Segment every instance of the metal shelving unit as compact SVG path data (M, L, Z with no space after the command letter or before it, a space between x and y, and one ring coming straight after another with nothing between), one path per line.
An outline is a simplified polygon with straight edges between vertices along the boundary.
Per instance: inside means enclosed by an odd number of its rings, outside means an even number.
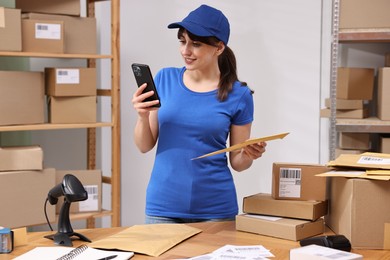
M361 29L339 30L340 0L333 0L332 36L331 76L331 87L330 92L331 108L329 142L330 158L331 160L335 159L335 153L337 132L349 132L372 133L390 133L390 121L383 121L375 117L373 117L362 119L336 119L336 90L337 80L338 54L339 44L345 44L362 43L366 44L375 43L390 43L390 29Z

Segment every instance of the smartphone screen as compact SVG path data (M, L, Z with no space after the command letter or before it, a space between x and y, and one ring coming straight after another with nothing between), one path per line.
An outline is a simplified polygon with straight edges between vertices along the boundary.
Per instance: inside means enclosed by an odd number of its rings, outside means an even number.
M154 91L154 95L144 100L147 101L160 100L156 89L151 71L148 65L144 64L134 63L132 65L132 70L136 81L139 88L142 84L147 83L147 86L143 93L151 91ZM162 103L157 103L159 104L155 105L156 107L160 107Z

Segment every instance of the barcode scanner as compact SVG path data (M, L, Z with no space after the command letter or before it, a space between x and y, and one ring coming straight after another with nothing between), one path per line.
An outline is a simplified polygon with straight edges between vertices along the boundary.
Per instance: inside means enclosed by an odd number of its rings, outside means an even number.
M307 238L300 241L300 245L303 246L314 244L317 245L336 249L349 252L351 251L351 245L349 240L343 235L333 235L329 236L322 236Z

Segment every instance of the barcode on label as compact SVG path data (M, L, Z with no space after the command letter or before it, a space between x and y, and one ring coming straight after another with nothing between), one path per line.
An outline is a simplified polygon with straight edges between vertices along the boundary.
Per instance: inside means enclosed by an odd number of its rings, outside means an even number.
M46 31L50 28L46 25L38 24L36 28L38 30L46 30Z
M84 188L87 192L89 195L93 195L98 194L98 190L97 186L84 186Z
M60 76L67 76L68 75L68 71L66 70L57 70L57 74Z
M280 171L280 178L286 178L301 179L301 169L291 168L281 168Z
M368 161L370 162L375 161L380 162L378 161L383 161L383 160L382 158L372 157L368 157L364 156L359 160L364 161Z

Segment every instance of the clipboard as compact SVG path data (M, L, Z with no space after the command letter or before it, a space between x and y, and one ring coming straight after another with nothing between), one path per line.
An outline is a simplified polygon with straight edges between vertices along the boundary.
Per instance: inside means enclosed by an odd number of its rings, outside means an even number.
M290 133L288 132L284 132L286 133L282 133L274 135L257 138L249 139L243 142L229 147L224 149L218 150L214 152L208 153L195 158L190 159L192 160L195 160L210 156L211 156L227 152L238 150L246 146L260 142L265 141L269 141L278 139L282 139Z

